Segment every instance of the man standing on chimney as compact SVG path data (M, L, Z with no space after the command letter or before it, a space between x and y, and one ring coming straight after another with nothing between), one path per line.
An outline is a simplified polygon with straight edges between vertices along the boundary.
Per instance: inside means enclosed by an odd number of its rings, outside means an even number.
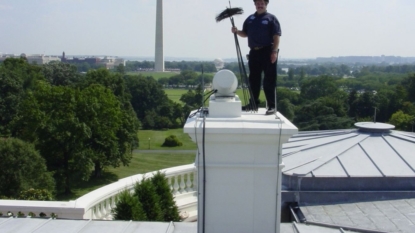
M257 11L248 17L243 24L243 29L239 31L236 27L232 27L231 31L241 37L248 37L248 45L250 48L248 64L250 72L249 77L249 81L252 93L254 99L250 99L251 104L244 106L242 110L249 111L256 111L259 103L259 97L261 86L261 74L264 73L263 88L266 97L268 108L266 112L266 115L276 114L275 103L275 98L276 78L277 74L276 67L276 63L278 55L281 30L278 19L272 14L267 12L267 6L270 0L253 0Z

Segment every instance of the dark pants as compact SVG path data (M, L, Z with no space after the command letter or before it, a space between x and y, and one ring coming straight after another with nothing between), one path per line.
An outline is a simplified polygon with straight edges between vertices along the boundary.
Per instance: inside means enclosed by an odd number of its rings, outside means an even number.
M251 49L249 53L249 58L248 63L250 71L249 77L249 81L252 93L253 98L258 107L259 101L259 97L261 86L261 75L264 71L263 88L267 101L268 107L273 108L275 107L275 99L276 77L276 62L271 63L271 51L273 47L269 46L258 50Z

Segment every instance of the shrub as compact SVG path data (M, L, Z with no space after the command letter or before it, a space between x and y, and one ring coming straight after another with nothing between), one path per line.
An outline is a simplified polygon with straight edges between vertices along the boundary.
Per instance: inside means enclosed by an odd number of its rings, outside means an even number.
M158 172L152 177L151 181L155 188L160 200L160 206L164 221L179 221L181 220L179 214L178 207L177 207L173 197L172 192L165 176L166 175L160 172Z
M13 197L18 197L21 191L31 189L29 188L54 190L54 181L52 175L47 170L45 161L41 155L37 152L32 144L23 141L19 139L9 138L4 140L0 140L0 172L1 170L0 179L0 196Z
M183 144L184 143L180 142L176 135L171 135L167 137L162 145L164 147L173 147L182 146Z
M148 222L149 221L162 221L163 218L159 203L159 197L156 192L156 190L154 186L151 181L151 180L143 178L141 182L139 183L137 182L134 188L135 196L137 196L142 205L143 209L146 214Z
M116 208L112 209L112 213L115 220L139 220L143 221L147 220L146 214L143 210L142 206L137 197L137 196L131 194L128 190L125 190L119 194L118 199L116 203Z
M158 172L152 179L144 179L140 182L137 182L134 187L134 193L132 194L126 190L120 193L115 208L111 211L115 220L130 220L153 221L180 221L179 211L174 201L171 191L164 174Z
M35 189L31 188L31 189L25 191L21 191L19 197L18 195L18 199L23 200L35 200L48 201L52 200L52 195L48 190L42 189Z

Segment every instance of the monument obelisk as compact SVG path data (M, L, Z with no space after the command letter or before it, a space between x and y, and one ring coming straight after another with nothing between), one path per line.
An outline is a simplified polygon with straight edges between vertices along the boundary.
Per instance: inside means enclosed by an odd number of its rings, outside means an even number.
M156 13L156 30L155 51L155 65L154 70L157 72L163 72L164 70L164 64L163 43L163 1L161 0L157 0Z

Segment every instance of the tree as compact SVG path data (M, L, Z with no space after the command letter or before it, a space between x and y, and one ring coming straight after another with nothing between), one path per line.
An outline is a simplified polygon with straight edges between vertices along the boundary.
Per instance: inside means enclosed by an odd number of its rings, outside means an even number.
M314 100L320 97L327 96L337 91L339 89L338 88L335 82L334 78L327 76L320 76L322 77L314 78L310 78L303 82L301 86L301 97L305 100Z
M373 118L375 109L373 108L378 107L376 103L374 93L371 91L367 91L360 95L356 105L358 119L361 118L372 117L373 120Z
M400 110L398 111L392 115L389 121L391 124L395 125L396 129L407 131L412 131L415 123L415 116L413 115L406 114L402 111Z
M118 167L121 162L127 165L131 158L131 154L124 151L120 151L118 141L117 134L118 130L121 126L122 119L122 113L120 103L116 97L110 90L100 85L91 85L80 92L81 99L80 97L77 104L76 114L80 121L86 125L87 125L89 133L88 138L84 141L85 150L89 150L90 155L94 164L94 175L97 177L101 176L101 172L104 167L109 166Z
M157 194L156 189L151 180L143 178L141 182L136 184L134 187L134 191L136 196L138 196L138 198L142 205L143 209L146 214L148 222L149 221L162 221L163 219L163 214L160 207L160 198Z
M198 86L194 91L190 89L189 89L187 93L183 94L180 99L183 103L193 109L197 109L198 108L202 105L203 97L203 90L201 86L199 84Z
M26 99L22 103L19 109L18 117L14 123L15 133L23 139L33 142L47 162L48 170L53 171L59 189L67 193L71 192L72 181L80 179L88 180L93 166L95 167L95 174L98 175L104 166L118 166L121 162L125 164L131 159L131 154L123 154L126 149L119 149L120 142L117 136L118 129L122 123L122 113L119 102L110 90L100 85L93 85L83 90L62 86L55 87L44 83L39 83L35 92L29 92Z
M408 97L409 101L414 102L415 102L415 73L414 73L410 75L401 83L407 88Z
M18 107L25 93L25 90L32 88L34 83L37 80L42 80L43 78L40 73L40 69L39 67L28 64L26 60L21 58L18 59L14 58L7 58L0 66L0 135L9 135L10 133L8 128L9 124L14 118L16 115Z
M336 112L341 112L341 109L336 109L337 105L330 106L326 101L327 99L323 98L312 102L299 107L295 113L294 122L300 130L321 130L342 129L349 128L353 125L353 120L346 116L341 115L337 115Z
M42 66L42 72L47 81L51 84L55 86L62 86L73 85L79 82L81 76L79 74L76 66L67 63L57 62L51 62Z
M277 99L279 100L288 99L292 104L297 105L301 103L300 95L298 92L294 91L291 90L285 87L277 87Z
M114 218L114 220L127 220L142 221L146 221L147 219L146 215L144 211L141 203L136 195L132 195L128 190L124 190L119 194L118 199L116 203L116 207L112 209L112 214Z
M28 190L31 188L38 189L45 189L51 192L55 192L55 185L51 173L47 171L45 161L41 156L38 151L36 151L33 145L18 139L12 138L0 139L0 185L0 196L4 196L12 198L17 198L20 194L20 192Z
M349 94L348 99L348 104L349 108L348 113L349 117L355 118L357 115L357 106L358 96L357 92L354 88Z
M174 200L170 187L164 174L157 172L152 178L148 179L143 178L141 182L136 182L134 186L134 192L132 193L126 190L120 193L116 206L112 211L113 215L116 220L129 220L152 221L180 221L179 212Z
M293 120L294 116L294 105L287 99L283 99L279 101L277 107L279 112L285 116L285 117L291 121Z
M128 87L131 94L131 103L134 110L139 120L142 121L146 115L146 111L155 110L160 106L167 102L168 98L163 89L161 85L157 83L158 82L151 77L135 76L128 76L126 80L127 87Z
M17 111L18 106L24 93L23 86L23 80L13 72L8 71L3 68L5 67L0 67L0 135L4 134L8 134L6 128L13 119Z
M125 75L126 74L125 67L123 64L119 64L116 68L116 72L122 75Z
M25 90L30 89L33 87L36 82L37 81L41 80L45 80L45 79L41 73L41 69L39 66L33 65L28 64L26 59L24 58L8 58L4 60L4 61L1 65L4 70L13 73L13 77L16 78L21 79L23 82L23 87Z
M19 110L18 117L14 123L14 128L17 136L29 142L33 142L47 162L48 170L54 172L54 177L56 181L58 190L62 189L67 193L71 192L71 182L79 177L85 180L89 178L90 170L92 166L92 161L88 158L88 154L84 153L86 148L84 144L85 140L89 138L91 131L85 123L81 122L76 113L78 92L70 87L53 87L45 83L39 83L36 91L28 93L27 97L23 100Z
M87 73L82 83L80 83L80 87L84 89L91 85L99 84L111 90L113 94L117 97L121 104L122 117L121 118L121 124L117 132L117 137L119 140L118 144L120 152L120 155L126 155L125 159L121 159L121 161L125 166L131 156L132 150L138 146L138 139L137 134L140 124L131 103L131 96L125 82L124 78L119 74L115 73L111 73L106 69L102 68L97 70L92 70Z
M175 202L173 197L172 192L166 178L165 174L161 173L162 172L157 172L151 179L152 184L155 188L160 200L160 206L163 218L163 221L180 221L180 218L178 208Z

